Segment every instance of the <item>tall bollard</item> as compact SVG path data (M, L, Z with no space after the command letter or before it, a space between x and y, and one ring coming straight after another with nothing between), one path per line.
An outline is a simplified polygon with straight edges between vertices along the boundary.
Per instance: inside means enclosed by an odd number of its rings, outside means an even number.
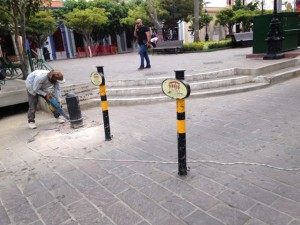
M184 70L176 70L175 75L176 79L167 79L163 81L162 85L162 89L164 93L169 97L176 100L177 116L177 131L178 151L178 175L187 175L186 154L186 132L185 109L185 100L190 94L190 87L188 83L184 81Z
M104 128L105 136L105 140L108 141L112 140L110 132L109 114L108 111L108 105L106 93L105 79L104 74L103 66L97 66L97 71L102 77L102 82L99 87L100 91L101 104L103 115Z
M176 100L177 112L177 130L178 150L178 165L179 175L187 175L186 154L186 131L185 110L185 99L178 99ZM184 80L184 70L179 70L175 71L175 78L179 80Z

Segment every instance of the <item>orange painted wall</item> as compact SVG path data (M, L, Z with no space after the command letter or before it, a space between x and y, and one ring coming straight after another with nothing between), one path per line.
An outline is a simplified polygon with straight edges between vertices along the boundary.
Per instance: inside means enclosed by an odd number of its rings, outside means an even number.
M61 0L52 0L51 5L51 7L55 7L55 8L59 7L63 7L63 1ZM48 4L46 0L45 3L44 2L43 6L48 6Z

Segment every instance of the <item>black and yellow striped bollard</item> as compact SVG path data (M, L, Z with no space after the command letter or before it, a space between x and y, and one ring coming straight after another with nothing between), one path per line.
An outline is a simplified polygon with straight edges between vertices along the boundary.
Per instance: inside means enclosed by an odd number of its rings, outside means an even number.
M184 70L176 70L175 75L176 79L167 79L163 81L162 85L162 89L165 94L172 99L176 99L177 113L177 130L178 150L178 175L187 175L186 154L186 132L185 109L185 100L190 94L190 87L188 83L184 79Z
M112 140L110 132L109 114L108 111L108 105L106 93L105 79L103 71L103 66L98 66L97 68L97 72L93 72L91 75L91 79L93 84L99 86L100 95L102 112L103 114L103 119L105 136L105 140L108 141Z

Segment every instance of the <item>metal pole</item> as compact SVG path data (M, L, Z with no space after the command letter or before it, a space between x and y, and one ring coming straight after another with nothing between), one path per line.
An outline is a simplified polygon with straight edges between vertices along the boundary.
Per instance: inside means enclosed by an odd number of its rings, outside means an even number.
M185 99L178 99L176 100L177 110L177 130L178 150L178 174L181 175L187 175L186 154L186 132L185 111ZM184 80L184 71L186 70L177 70L176 69L175 74L176 79L180 80Z
M270 29L266 39L265 40L267 41L267 45L268 49L267 50L267 54L262 58L266 60L275 59L280 59L284 58L284 55L280 52L282 52L282 41L284 38L282 35L280 24L277 13L277 0L274 0L274 7L273 16L270 23Z
M102 78L103 80L101 85L99 86L101 99L101 104L103 116L104 129L105 133L105 140L108 141L112 140L110 132L110 126L109 119L108 106L106 93L106 89L105 82L103 66L97 66L97 72L101 74L102 74Z
M277 0L274 0L274 10L273 15L277 16Z
M208 29L207 18L208 16L206 8L205 10L205 14L206 22L205 20L206 30L205 41L209 41Z

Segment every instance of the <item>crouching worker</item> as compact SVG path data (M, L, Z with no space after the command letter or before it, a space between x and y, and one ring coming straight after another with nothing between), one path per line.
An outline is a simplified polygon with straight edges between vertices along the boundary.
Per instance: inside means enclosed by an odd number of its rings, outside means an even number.
M158 41L159 40L158 37L157 32L156 34L155 30L151 36L150 43L152 46L149 46L155 48Z
M48 104L51 97L49 90L49 88L53 86L55 96L61 106L61 100L62 100L59 81L63 81L63 74L59 71L51 70L53 71L43 70L36 70L29 74L25 82L28 95L29 108L28 113L28 122L29 128L34 129L37 127L35 123L35 113L37 109L38 100L38 96L43 97ZM64 119L60 118L59 113L53 112L55 118L58 123L65 123Z

